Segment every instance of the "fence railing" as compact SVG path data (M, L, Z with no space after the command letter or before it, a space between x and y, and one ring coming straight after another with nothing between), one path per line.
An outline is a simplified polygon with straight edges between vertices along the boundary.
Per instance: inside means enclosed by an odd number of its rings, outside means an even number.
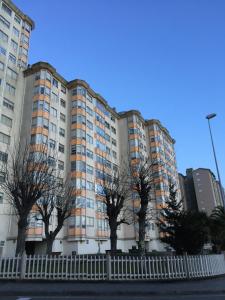
M44 256L38 255L9 258L5 257L0 259L0 278L5 279L17 279L19 278L28 280L32 279L85 280L164 280L208 277L221 275L225 274L225 262L224 255L219 255L180 256L164 256L160 257L156 256L152 257L148 256L144 257L128 256L91 255L61 256Z

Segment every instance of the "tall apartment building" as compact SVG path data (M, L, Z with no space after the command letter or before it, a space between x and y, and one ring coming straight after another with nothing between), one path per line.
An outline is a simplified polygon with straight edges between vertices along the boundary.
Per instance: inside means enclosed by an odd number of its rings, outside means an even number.
M222 196L220 192L219 183L216 179L215 175L213 173L210 169L202 168L195 169L197 170L189 169L186 170L186 177L179 173L179 177L181 189L181 194L184 201L185 208L188 210L199 211L205 211L209 216L213 209L217 206L223 206Z
M47 144L52 153L58 153L48 157L49 163L57 164L63 178L70 174L72 184L77 188L73 199L74 207L72 216L68 219L53 245L53 252L68 254L75 252L80 253L92 253L103 252L109 248L109 229L105 214L104 196L101 187L104 171L116 170L124 159L135 164L141 158L149 158L152 163L154 180L152 188L152 200L150 206L157 211L164 203L168 195L169 182L173 182L179 187L174 147L174 142L169 133L158 120L144 120L139 111L131 111L119 113L109 106L106 100L92 89L85 81L77 79L69 82L58 73L54 67L45 62L39 62L27 67L27 59L29 40L30 31L35 27L33 21L21 12L10 2L12 1L1 1L0 12L2 18L0 45L5 49L0 57L0 63L3 69L0 74L1 82L1 94L0 103L1 111L0 134L0 160L6 160L9 147L13 148L14 144L22 140L28 141L32 146L34 153L39 153L41 145ZM0 193L0 238L3 254L14 255L17 230L16 221L5 195ZM38 220L31 218L27 232L26 244L28 253L42 253L45 245L44 238L43 224ZM118 248L126 251L136 245L137 235L137 224L120 226L118 233ZM146 247L149 251L163 249L158 240L157 229L154 218L149 224L146 236ZM137 195L133 194L131 202L133 209L137 209L139 202ZM11 54L17 58L12 65ZM15 38L15 28L20 32ZM18 45L14 52L13 48L14 42Z

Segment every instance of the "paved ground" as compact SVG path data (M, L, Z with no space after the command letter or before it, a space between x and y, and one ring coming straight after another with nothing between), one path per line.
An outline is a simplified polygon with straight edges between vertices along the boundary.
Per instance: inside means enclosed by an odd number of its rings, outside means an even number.
M189 300L201 299L208 300L218 300L225 299L225 277L217 278L204 280L192 281L155 282L121 282L58 282L41 282L8 281L0 281L0 300L27 300L26 298L34 300L60 300L64 299L77 300L101 300L105 299L118 300L129 300L127 299L136 300L148 299L155 300L170 300L174 299Z
M1 298L0 296L0 300L51 300L61 300L65 299L66 300L106 300L104 299L113 300L163 300L171 300L175 299L180 300L212 300L212 294L211 296L201 295L193 296L195 295L189 296L182 296L179 295L175 296L148 296L132 297L128 296L122 297L104 297L105 296L99 297L64 297L66 296L60 297L55 296L51 297L41 297L23 298L11 297ZM225 299L225 295L213 295L213 300L220 300Z

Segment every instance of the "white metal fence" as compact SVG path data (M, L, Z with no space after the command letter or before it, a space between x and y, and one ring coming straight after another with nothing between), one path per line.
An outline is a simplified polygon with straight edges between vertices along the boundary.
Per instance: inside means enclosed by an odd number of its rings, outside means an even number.
M87 255L65 256L28 256L9 258L0 258L0 278L5 279L48 279L52 280L56 279L63 280L166 280L192 278L201 278L225 274L225 262L224 255L211 255L189 256L168 256L156 257L117 256L111 257L108 255Z

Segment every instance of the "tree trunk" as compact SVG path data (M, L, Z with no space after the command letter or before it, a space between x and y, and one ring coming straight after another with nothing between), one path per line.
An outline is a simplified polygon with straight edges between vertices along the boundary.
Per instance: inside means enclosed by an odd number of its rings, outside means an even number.
M145 254L145 220L141 219L139 219L139 237L138 246L139 254L142 256L146 255Z
M46 253L47 255L51 255L52 254L52 250L54 239L55 238L49 238L45 241L47 242Z
M111 223L110 226L110 237L111 251L111 255L115 255L117 251L117 221L112 221L114 222L109 222Z
M18 221L18 233L17 237L16 252L16 256L22 256L25 250L25 241L26 235L27 221L23 219Z

